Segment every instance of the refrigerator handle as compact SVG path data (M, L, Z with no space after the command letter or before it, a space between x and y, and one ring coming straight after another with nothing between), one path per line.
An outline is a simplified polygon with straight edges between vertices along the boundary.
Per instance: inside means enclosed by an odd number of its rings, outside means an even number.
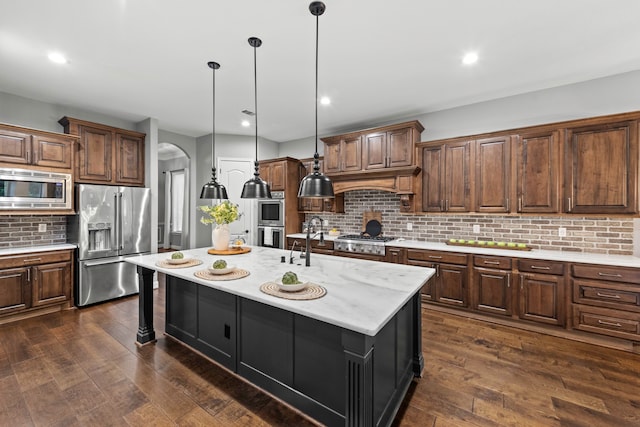
M122 250L121 223L121 196L123 195L118 191L114 193L114 203L115 237L115 243L114 248L118 251Z

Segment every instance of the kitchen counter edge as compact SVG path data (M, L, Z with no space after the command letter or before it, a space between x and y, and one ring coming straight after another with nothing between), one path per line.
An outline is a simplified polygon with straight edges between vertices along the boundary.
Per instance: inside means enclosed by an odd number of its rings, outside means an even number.
M37 246L17 247L0 249L0 256L15 255L32 253L43 252L57 251L66 250L70 250L76 249L77 245L71 244L66 243L64 244L60 244Z

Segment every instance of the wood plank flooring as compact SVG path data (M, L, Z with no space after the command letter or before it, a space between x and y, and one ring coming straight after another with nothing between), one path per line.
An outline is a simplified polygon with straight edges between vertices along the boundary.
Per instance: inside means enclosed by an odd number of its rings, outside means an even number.
M138 305L137 296L82 309L55 313L0 326L0 426L311 426L313 422L221 368L164 336L164 288L155 292L155 323L158 343L139 348L135 345ZM414 381L393 426L640 426L640 355L491 324L431 310L425 307L423 311L423 341L425 368L422 379Z

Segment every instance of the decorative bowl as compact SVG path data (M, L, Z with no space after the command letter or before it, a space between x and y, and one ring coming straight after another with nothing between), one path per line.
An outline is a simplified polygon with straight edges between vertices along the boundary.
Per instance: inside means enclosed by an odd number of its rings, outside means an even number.
M233 272L236 268L235 266L227 265L227 267L222 269L216 269L210 266L207 270L212 274L218 275L222 275L227 274Z
M279 289L286 292L294 292L302 290L306 288L309 284L308 282L303 282L296 284L283 284L282 282L282 278L278 278L275 282Z
M167 261L166 262L173 265L178 265L187 263L191 261L191 259L187 258L183 258L175 259L169 258L165 260Z

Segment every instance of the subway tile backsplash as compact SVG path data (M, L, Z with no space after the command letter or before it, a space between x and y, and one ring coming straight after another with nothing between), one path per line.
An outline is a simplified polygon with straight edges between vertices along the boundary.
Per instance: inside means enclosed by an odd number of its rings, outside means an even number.
M66 243L66 216L34 215L28 215L26 216L0 216L0 248L41 246ZM46 232L41 232L38 231L40 224L46 224Z
M374 190L359 190L345 193L345 214L320 213L321 217L329 222L329 228L337 228L343 233L358 233L362 231L363 213L368 210L380 211L382 215L383 235L418 240L442 242L452 238L499 241L524 243L535 249L623 255L633 255L634 247L634 222L632 218L587 217L571 216L560 217L554 216L533 216L462 214L433 215L428 213L414 214L399 213L400 197L393 193ZM560 227L566 228L566 237L558 237L558 231ZM480 225L480 233L473 233L473 224ZM412 231L407 231L407 223L412 223L413 227Z

